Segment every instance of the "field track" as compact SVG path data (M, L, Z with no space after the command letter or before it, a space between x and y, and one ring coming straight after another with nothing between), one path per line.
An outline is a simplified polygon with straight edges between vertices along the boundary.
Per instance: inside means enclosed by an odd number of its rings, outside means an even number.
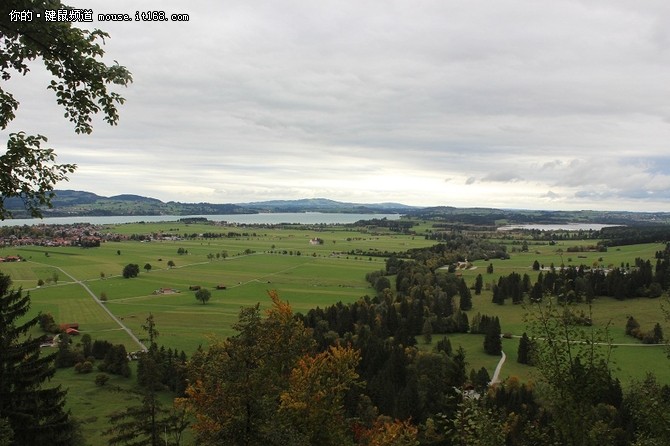
M69 277L72 281L80 286L86 290L86 291L93 299L119 326L123 330L137 343L141 350L147 351L147 347L136 337L134 333L117 318L106 306L103 302L99 300L97 296L90 290L86 284L72 276L68 272L61 268L56 266L51 266L57 269ZM44 265L37 262L30 262L40 265Z

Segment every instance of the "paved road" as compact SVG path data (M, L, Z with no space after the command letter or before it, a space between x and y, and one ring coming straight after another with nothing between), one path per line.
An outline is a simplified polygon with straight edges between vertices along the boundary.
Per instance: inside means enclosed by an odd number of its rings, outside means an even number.
M58 270L70 278L74 282L84 288L93 299L119 326L123 330L135 341L142 351L147 351L147 347L142 343L128 327L124 325L122 321L117 318L107 307L90 289L86 284L71 275L66 271L59 267L31 261L33 263L54 268Z

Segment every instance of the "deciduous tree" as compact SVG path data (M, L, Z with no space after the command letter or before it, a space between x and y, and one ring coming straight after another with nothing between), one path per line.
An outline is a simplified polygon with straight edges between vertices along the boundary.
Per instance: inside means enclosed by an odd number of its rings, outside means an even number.
M107 65L101 61L104 54L101 44L109 35L99 30L85 30L74 26L68 21L51 22L36 18L39 12L44 18L46 9L53 10L67 8L58 0L5 0L0 5L0 76L5 83L15 74L26 75L33 66L32 61L40 59L53 78L46 87L55 93L57 103L65 109L65 115L74 125L75 132L87 134L92 132L92 116L100 112L108 124L115 125L119 119L117 105L124 103L124 98L110 89L110 85L127 86L133 79L126 68L117 64ZM19 198L32 217L41 216L41 207L50 205L55 184L63 180L77 168L74 164L55 164L56 154L52 149L41 148L46 139L43 135L27 135L23 132L10 133L5 153L0 156L0 220L12 216L6 207L6 199ZM0 86L0 129L4 130L15 117L20 103L11 93Z
M618 434L611 424L613 420L607 414L614 411L621 404L622 394L618 381L614 380L608 367L612 346L607 325L603 328L591 326L586 328L574 325L570 313L556 307L550 299L547 303L534 304L530 322L531 333L535 339L533 358L545 385L543 399L547 400L547 408L553 419L553 427L557 437L563 445L584 446L606 444L614 444L614 436Z
M138 276L139 274L139 265L135 264L127 264L123 269L122 274L124 278L133 278Z
M286 427L282 430L289 433L287 440L296 445L343 445L352 444L349 423L344 414L344 399L347 391L357 383L358 375L356 368L360 359L359 352L350 347L332 346L327 351L314 355L306 354L301 357L289 375L288 388L280 394L279 420L284 422Z
M199 301L201 301L203 305L210 300L211 296L211 292L207 289L205 288L201 288L195 292L195 298Z
M275 292L270 292L273 305L266 318L262 318L259 305L242 309L235 327L238 334L223 341L212 342L208 350L194 354L189 367L190 381L186 402L195 414L196 420L193 426L200 445L217 445L221 444L238 445L275 444L276 432L276 418L280 394L287 389L288 379L299 358L306 354L314 344L309 331L295 318L289 305L281 301Z
M380 416L371 427L367 428L362 427L357 430L356 437L360 445L367 446L415 446L420 443L417 439L418 433L417 427L411 424L409 420L402 421L396 420L394 421Z

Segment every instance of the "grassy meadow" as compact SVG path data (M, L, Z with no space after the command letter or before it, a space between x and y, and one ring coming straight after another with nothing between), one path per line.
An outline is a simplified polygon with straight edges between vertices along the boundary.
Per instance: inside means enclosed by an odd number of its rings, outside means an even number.
M88 290L98 297L107 296L105 306L139 337L144 336L141 327L149 313L153 314L160 334L158 343L190 354L200 345L207 345L211 336L221 338L234 334L232 327L241 307L257 304L268 306L267 290L276 290L298 312L341 302L352 302L374 291L365 280L366 273L384 268L384 258L347 254L352 250L390 252L435 245L420 235L382 235L329 225L315 229L218 226L171 222L108 226L105 230L124 235L158 233L175 236L213 232L236 232L238 236L226 238L202 238L145 242L135 241L107 242L98 248L50 247L25 246L0 248L0 256L20 255L28 261L0 264L0 271L11 276L15 286L31 293L33 315L39 311L51 313L58 323L78 322L82 333L123 345L130 351L139 349L137 345L90 295ZM523 306L508 304L500 306L492 303L490 285L511 272L526 273L535 281L538 273L531 268L535 260L544 265L610 265L633 264L636 257L651 260L663 244L649 244L612 248L606 252L566 253L569 246L590 245L595 241L560 241L555 245L531 242L528 252L518 252L519 241L505 240L512 258L506 260L474 261L473 268L459 272L470 286L481 272L486 286L480 296L473 295L473 308L469 313L470 318L478 313L500 316L503 333L519 335L526 331L527 310ZM105 429L107 414L129 405L127 394L96 387L93 382L96 373L79 375L70 370L58 370L54 382L69 388L68 405L81 420L92 445L105 444L105 439L94 433ZM621 302L608 298L598 298L592 306L594 320L597 326L609 325L614 343L640 344L623 333L628 315L634 315L644 330L651 330L657 321L664 325L666 338L670 332L661 310L662 299L634 299ZM664 347L621 346L614 348L613 371L624 383L643 378L647 371L653 371L662 382L670 383L670 368ZM449 336L454 349L464 346L469 368L486 367L491 376L499 358L488 356L483 351L481 335L460 334ZM533 368L516 363L517 338L502 340L507 359L500 377L518 376L522 380L533 379ZM197 301L189 287L195 285L210 289L213 297L205 304ZM141 272L137 278L125 279L121 276L123 267L130 263L138 264ZM111 383L126 391L134 386L134 381L115 377ZM314 236L325 240L321 245L309 244ZM175 292L154 294L159 289L171 289ZM489 263L493 264L493 274L485 273ZM418 337L420 348L431 348ZM436 343L443 335L435 334L431 343ZM37 288L39 278L48 283ZM588 312L588 308L577 306L576 310ZM214 289L221 284L227 289ZM176 265L168 268L169 260Z

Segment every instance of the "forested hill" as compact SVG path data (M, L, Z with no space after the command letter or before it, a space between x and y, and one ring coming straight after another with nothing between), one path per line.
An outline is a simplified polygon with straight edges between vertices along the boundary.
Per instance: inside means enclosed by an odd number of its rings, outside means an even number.
M597 211L590 210L566 211L507 209L479 208L459 208L447 206L438 207L429 207L411 210L406 213L409 217L436 221L442 221L446 224L458 223L466 225L489 226L497 227L508 224L555 224L578 223L593 223L618 225L659 224L670 224L670 213L666 212Z
M252 214L264 212L314 212L337 213L404 213L417 208L397 203L364 204L340 202L321 198L293 200L280 200L232 204L196 203L166 202L153 198L130 194L126 194L107 197L84 191L64 190L56 190L51 209L43 209L43 216L48 217L73 216L153 215L192 215L239 214ZM14 218L27 218L22 201L17 198L6 199L5 205L13 214Z
M415 207L393 202L369 204L342 202L321 198L290 200L279 200L243 203L185 203L172 201L166 202L156 199L133 194L125 194L108 197L98 195L92 192L68 190L56 190L52 209L43 209L44 217L79 216L152 215L199 215L295 212L352 213L398 213L409 217L434 221L437 228L441 223L446 227L460 226L497 227L508 224L544 224L589 223L627 225L670 224L670 213L664 212L590 211L591 210L571 211L527 210L483 208L459 208L447 206L433 207ZM22 202L19 198L10 198L5 201L6 208L10 210L15 218L28 218Z

